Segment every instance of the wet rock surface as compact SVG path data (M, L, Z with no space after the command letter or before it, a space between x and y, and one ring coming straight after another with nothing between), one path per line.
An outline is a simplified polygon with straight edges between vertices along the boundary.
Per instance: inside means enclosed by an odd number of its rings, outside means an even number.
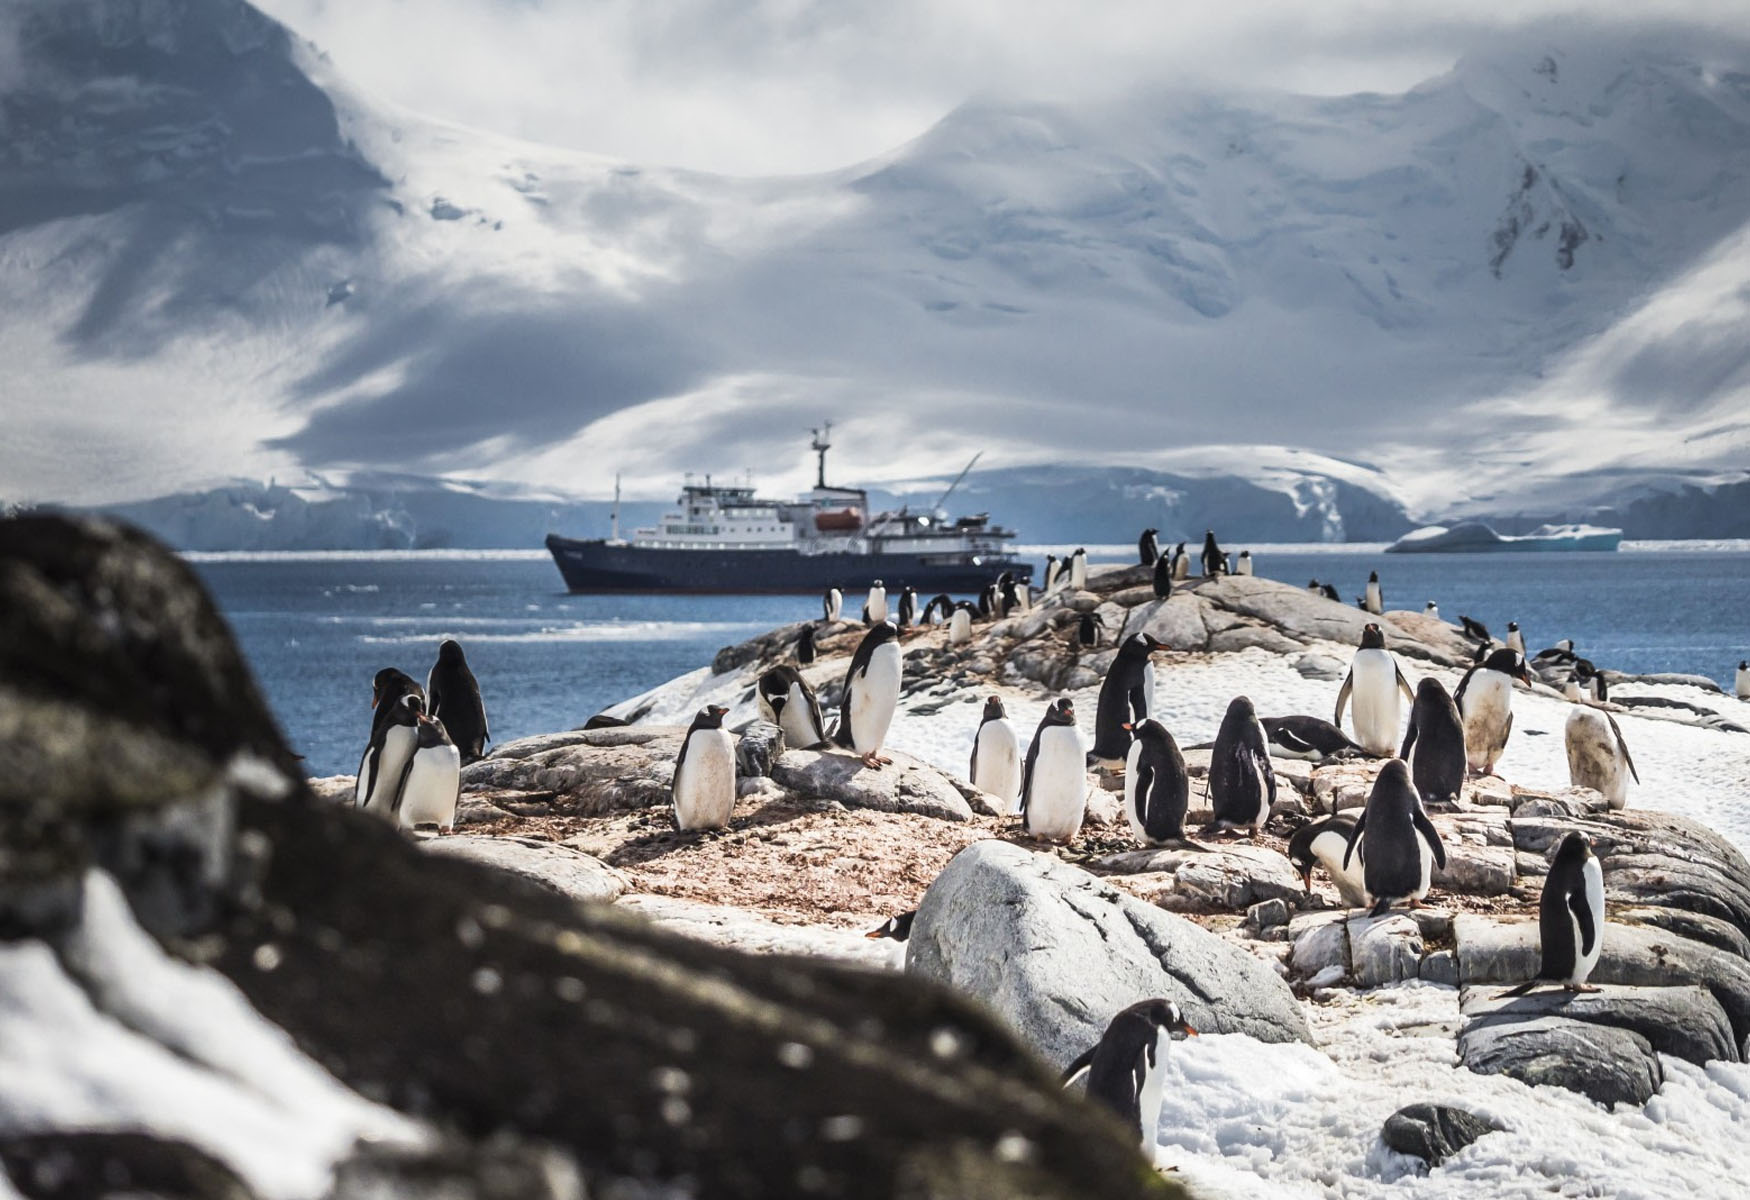
M1422 1159L1435 1167L1488 1133L1500 1131L1503 1127L1493 1121L1465 1110L1446 1105L1419 1103L1400 1109L1386 1120L1381 1135L1385 1144L1394 1151Z

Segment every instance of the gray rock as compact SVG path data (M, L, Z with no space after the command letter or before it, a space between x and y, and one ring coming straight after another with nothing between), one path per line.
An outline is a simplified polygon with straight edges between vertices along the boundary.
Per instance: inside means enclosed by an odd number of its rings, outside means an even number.
M1511 810L1515 817L1536 817L1540 816L1577 817L1609 811L1608 802L1600 792L1590 788L1571 787L1549 792L1520 789L1516 791Z
M942 771L907 754L889 749L882 752L895 761L875 771L864 766L859 758L847 752L787 751L772 764L771 776L779 785L804 796L834 800L850 808L862 808L885 812L910 812L945 820L964 821L972 819L972 809L959 790Z
M1423 982L1457 987L1459 980L1458 966L1453 952L1449 950L1439 950L1425 955L1420 966L1420 977Z
M1332 656L1311 652L1299 656L1294 663L1294 669L1305 678L1327 681L1341 681L1347 674L1349 665Z
M1546 1016L1508 1023L1480 1023L1466 1028L1459 1037L1459 1058L1468 1069L1480 1074L1504 1074L1533 1086L1548 1085L1574 1090L1601 1104L1627 1103L1644 1104L1663 1083L1662 1069L1650 1044L1642 1035L1623 1029Z
M1713 1061L1737 1062L1742 1060L1729 1020L1709 990L1698 986L1641 987L1607 986L1593 993L1570 993L1555 985L1520 996L1505 998L1497 987L1465 987L1461 995L1461 1011L1468 1025L1480 1023L1510 1023L1534 1017L1550 1016L1631 1030L1645 1038L1654 1050L1700 1065Z
M462 791L487 790L536 794L551 804L551 810L574 815L592 816L665 804L669 802L674 762L686 730L675 727L618 727L531 737L508 743L461 771Z
M479 862L532 881L550 891L578 901L613 902L630 887L622 873L574 847L530 838L457 835L422 839L419 844L430 854Z
M1646 925L1664 929L1693 941L1706 944L1743 958L1750 959L1750 939L1736 926L1719 918L1675 908L1657 907L1618 908L1611 913L1612 919L1627 924Z
M948 985L987 1003L1053 1064L1063 1065L1096 1041L1113 1015L1133 1002L1152 997L1174 998L1198 1030L1245 1033L1265 1041L1311 1041L1305 1018L1285 983L1264 962L1191 923L1130 897L1052 856L1033 853L1006 842L985 839L962 851L932 884L919 907L908 948L907 971Z
M1294 653L1300 649L1302 644L1266 625L1245 624L1211 634L1207 648L1212 652L1238 652L1250 649L1261 649L1280 654Z
M1385 1144L1396 1152L1425 1160L1431 1166L1436 1166L1488 1133L1503 1130L1502 1126L1487 1118L1445 1105L1418 1103L1401 1109L1386 1119L1381 1135Z
M1340 976L1349 974L1350 966L1348 937L1343 913L1318 914L1319 920L1304 922L1298 918L1291 924L1290 933L1294 940L1290 958L1290 969L1302 979L1310 979L1332 968L1339 968Z
M1262 930L1287 925L1290 918L1290 908L1284 899L1270 899L1254 904L1247 909L1246 922L1248 927L1258 930Z
M1263 900L1299 901L1305 894L1299 877L1284 855L1266 847L1235 844L1203 850L1184 848L1157 848L1110 855L1099 860L1100 868L1117 873L1173 872L1175 894L1192 904L1239 912Z
M743 778L769 776L772 761L783 754L786 747L784 735L779 727L764 721L756 721L741 732L736 743L735 754L737 775Z
M1375 987L1419 977L1423 943L1421 931L1408 915L1394 912L1378 917L1354 917L1345 922L1351 971L1358 985L1365 988Z
M1258 577L1230 576L1206 582L1198 587L1196 596L1215 607L1256 619L1303 643L1322 640L1350 646L1358 644L1363 625L1376 620L1385 632L1388 649L1451 666L1469 665L1472 653L1470 644L1450 625L1422 620L1419 614L1395 612L1382 617L1372 617L1353 606L1332 601L1301 588Z
M1125 637L1138 633L1148 633L1176 650L1200 650L1207 647L1208 632L1202 617L1203 606L1197 597L1187 592L1177 592L1165 600L1148 602L1129 609L1122 632Z
M1503 895L1514 886L1517 878L1516 855L1511 847L1479 845L1467 841L1449 840L1442 837L1448 863L1443 867L1436 864L1432 877L1433 885L1440 889L1474 895L1491 896ZM1433 817L1437 825L1440 817Z
M1085 822L1089 825L1104 828L1123 826L1125 822L1122 810L1122 799L1120 795L1103 787L1095 787L1089 790L1085 811Z

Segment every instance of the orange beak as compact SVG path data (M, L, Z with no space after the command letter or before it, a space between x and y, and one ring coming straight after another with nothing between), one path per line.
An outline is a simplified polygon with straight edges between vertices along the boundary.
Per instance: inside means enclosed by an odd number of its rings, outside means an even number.
M1199 1036L1198 1031L1187 1023L1182 1026L1183 1031L1187 1037L1194 1037Z

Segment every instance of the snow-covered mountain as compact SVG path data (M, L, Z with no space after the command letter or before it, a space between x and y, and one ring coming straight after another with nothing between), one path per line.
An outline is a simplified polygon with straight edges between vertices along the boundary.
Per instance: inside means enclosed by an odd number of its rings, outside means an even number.
M763 488L777 492L808 482L800 429L834 415L840 479L897 480L950 472L980 448L988 463L1117 466L1182 474L1293 472L1291 446L1323 461L1368 462L1372 491L1421 515L1587 510L1635 496L1743 480L1750 435L1750 49L1700 31L1542 26L1518 32L1402 96L1158 93L1080 107L981 97L882 159L820 176L744 180L637 166L449 126L394 109L347 87L314 49L238 0L13 0L0 27L0 118L0 360L6 363L0 494L98 504L207 487L237 477L365 470L502 481L600 498L623 470L630 495L662 500L681 471L760 469ZM1290 495L1324 477L1310 470L1274 490Z

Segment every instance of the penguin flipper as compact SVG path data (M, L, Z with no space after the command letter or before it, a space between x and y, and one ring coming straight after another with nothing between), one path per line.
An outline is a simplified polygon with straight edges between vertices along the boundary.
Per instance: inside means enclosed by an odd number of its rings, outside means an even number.
M1278 725L1269 732L1269 740L1285 749L1297 754L1317 753L1319 749L1284 726Z
M1146 689L1140 684L1130 690L1127 700L1133 722L1139 722L1149 716L1149 699L1146 694Z
M1133 780L1135 788L1133 806L1137 823L1146 830L1147 826L1146 818L1149 805L1149 793L1152 786L1154 775L1154 768L1140 760Z
M1037 732L1030 742L1024 763L1019 812L1024 822L1029 806L1031 789L1040 738Z
M408 755L407 760L401 771L395 787L393 798L389 807L390 813L398 815L401 808L406 785L419 754L420 748L417 744Z
M1478 667L1472 666L1465 673L1453 696L1455 706L1459 708L1462 716L1463 708L1463 701L1470 683Z
M1408 724L1404 741L1398 757L1407 763L1416 740L1418 731L1412 710L1412 716Z
M1345 708L1351 696L1353 683L1353 667L1346 677L1338 695L1332 724L1340 729Z
M1443 845L1438 832L1418 803L1415 808L1412 818L1415 827L1428 844L1436 863L1441 869L1445 869L1447 860Z
M1615 720L1609 713L1604 713L1606 719L1615 738L1617 746L1621 751L1624 757L1625 763L1636 783L1640 783L1638 772L1634 764L1625 741Z
M1593 914L1580 890L1575 889L1567 896L1567 907L1577 923L1581 937L1580 954L1585 955L1591 954L1596 946L1598 933Z
M1098 1048L1098 1043L1083 1052L1065 1068L1060 1081L1060 1086L1067 1087L1074 1082L1077 1077L1088 1071L1095 1053Z
M1352 857L1361 838L1365 825L1366 814L1364 809L1361 816L1356 822L1350 834L1342 861L1342 868L1347 871Z
M1410 686L1401 668L1394 659L1394 669L1396 673L1396 682L1406 699L1414 707L1414 691Z
M1531 980L1496 994L1497 999L1513 998L1526 995L1539 985L1541 979L1535 978Z

